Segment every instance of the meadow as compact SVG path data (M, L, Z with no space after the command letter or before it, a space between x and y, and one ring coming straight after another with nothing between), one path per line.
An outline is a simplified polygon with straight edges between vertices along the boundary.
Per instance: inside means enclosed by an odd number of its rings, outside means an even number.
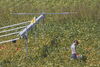
M23 12L26 13L39 13L43 12L48 13L53 13L72 12L78 12L74 14L64 15L45 15L45 17L44 19L40 21L40 23L35 26L28 34L29 39L28 44L28 57L26 54L24 42L24 38L19 40L15 43L11 43L11 42L3 44L0 44L0 67L100 67L100 23L100 0L0 0L0 27L1 27L18 23L31 20L34 16L38 17L40 15L12 15L11 13L19 13ZM86 56L87 58L86 62L82 62L75 60L70 60L71 51L70 48L71 43L72 45L73 40L77 40L79 41L79 45L77 48L77 52ZM7 39L10 39L10 37L5 37L7 38L0 38L0 41Z

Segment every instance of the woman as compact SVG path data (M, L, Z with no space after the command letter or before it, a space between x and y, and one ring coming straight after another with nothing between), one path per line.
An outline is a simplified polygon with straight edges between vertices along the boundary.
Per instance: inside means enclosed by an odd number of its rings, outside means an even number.
M76 47L79 43L78 40L74 40L74 41L71 45L71 49L72 53L71 58L76 59L77 59L77 56Z

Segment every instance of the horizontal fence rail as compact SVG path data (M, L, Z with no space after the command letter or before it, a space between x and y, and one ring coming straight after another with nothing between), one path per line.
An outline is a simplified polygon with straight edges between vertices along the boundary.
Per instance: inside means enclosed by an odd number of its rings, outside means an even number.
M42 15L47 14L69 14L78 13L76 12L64 12L62 13L12 13L10 14L19 15L39 15L44 14Z
M1 35L0 37L4 37L14 35L20 33L18 32L13 32L15 33L4 34L6 35Z
M28 22L23 22L18 24L8 25L10 26L1 27L0 30L3 29L12 27L20 25L26 24L31 21L26 21Z
M17 40L21 39L20 38L16 38L14 39L8 40L0 42L0 44L1 44L14 41Z
M0 33L3 33L13 31L20 29L22 29L26 27L27 26L22 26L24 27L18 27L13 29L2 31L0 31Z

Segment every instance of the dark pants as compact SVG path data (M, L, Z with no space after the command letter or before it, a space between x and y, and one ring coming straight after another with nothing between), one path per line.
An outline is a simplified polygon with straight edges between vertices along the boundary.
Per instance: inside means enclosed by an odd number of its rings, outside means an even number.
M71 58L76 59L77 59L77 58L76 54L72 54L71 57Z

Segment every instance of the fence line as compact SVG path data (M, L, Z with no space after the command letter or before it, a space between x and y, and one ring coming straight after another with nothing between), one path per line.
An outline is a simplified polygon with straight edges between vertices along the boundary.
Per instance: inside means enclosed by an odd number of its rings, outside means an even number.
M17 40L21 39L20 38L16 38L14 39L8 40L0 42L0 44L1 44L14 41Z
M8 32L20 29L27 27L25 26L21 27L18 27L13 29L2 31L0 33Z
M1 27L0 30L3 29L12 27L20 25L26 24L31 21L26 21L28 22L23 22L18 24L8 25L10 26Z
M13 33L8 34L4 35L1 35L0 37L4 37L14 35L19 33L20 32L15 32Z
M49 14L51 15L52 14L65 14L63 15L67 14L71 14L76 13L78 12L65 12L63 13L12 13L10 14L19 15L40 15L44 14L42 15Z

